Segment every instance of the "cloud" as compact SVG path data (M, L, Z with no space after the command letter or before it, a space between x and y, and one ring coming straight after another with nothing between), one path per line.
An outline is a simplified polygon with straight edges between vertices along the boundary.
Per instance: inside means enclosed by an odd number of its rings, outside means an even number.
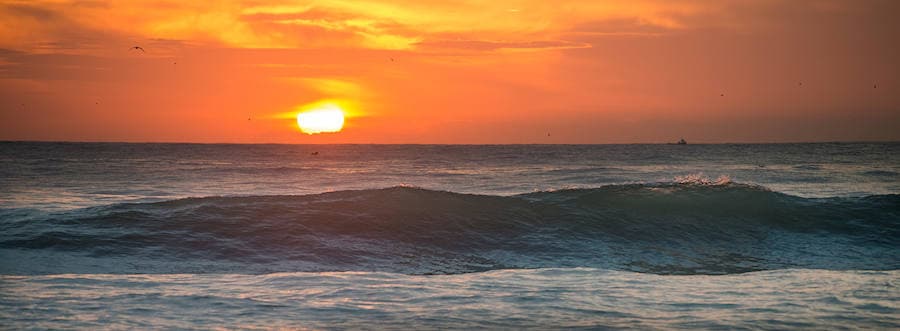
M343 79L331 78L292 77L287 79L292 82L296 82L309 89L314 90L325 96L354 97L359 97L365 95L366 90L359 85L358 83Z
M3 11L7 12L13 16L24 17L45 21L51 21L59 18L55 11L35 6L18 3L12 3L10 4L4 4L0 5Z
M576 25L568 32L572 34L581 35L608 36L659 36L666 33L672 32L676 27L660 25L637 18L618 18L616 19L610 19L591 21Z
M563 49L590 48L591 44L558 40L526 41L498 41L476 40L434 40L419 42L414 45L421 49L456 49L474 51L520 50L540 50Z
M535 0L485 2L468 0L441 1L424 3L418 1L324 0L311 3L289 1L277 6L260 5L260 1L248 0L201 2L135 0L126 2L100 1L35 0L0 4L0 47L20 50L74 52L105 47L113 48L114 44L151 39L173 39L238 48L351 48L405 50L416 48L459 48L477 51L494 51L500 49L526 49L533 50L589 47L564 37L572 33L655 33L650 28L674 25L671 16L685 12L686 5L652 1L572 1L563 6ZM619 19L628 26L591 26L591 24L615 24L610 19Z

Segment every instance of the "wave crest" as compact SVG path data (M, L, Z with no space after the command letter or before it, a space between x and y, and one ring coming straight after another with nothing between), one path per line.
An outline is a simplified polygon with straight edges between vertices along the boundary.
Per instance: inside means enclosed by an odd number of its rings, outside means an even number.
M239 271L249 273L283 271L384 271L414 274L457 273L509 268L589 267L669 274L719 274L785 268L866 269L897 269L900 265L900 196L888 195L854 198L807 199L771 191L763 187L693 176L673 183L617 185L588 189L571 189L506 196L464 194L403 186L370 190L342 191L310 195L189 198L155 203L117 204L27 219L1 221L0 249L57 256L59 265L47 267L47 272L78 270L76 257L105 261L125 256L135 265L126 272L160 272L159 265L167 265L165 272L199 272ZM125 272L112 263L94 262L103 273ZM27 269L27 261L7 263L0 271Z
M695 174L690 174L682 176L674 176L674 183L680 184L713 186L718 185L725 185L733 183L731 179L728 175L721 175L714 180L701 173Z

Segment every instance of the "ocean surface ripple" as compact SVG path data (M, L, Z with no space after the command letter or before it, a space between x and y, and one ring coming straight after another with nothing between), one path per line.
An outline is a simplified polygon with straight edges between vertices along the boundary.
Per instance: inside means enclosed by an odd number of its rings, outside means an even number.
M626 329L649 330L695 329L782 330L900 329L900 271L877 271L779 270L720 276L668 276L584 268L505 270L455 275L425 276L364 272L328 273L283 273L260 275L212 274L136 275L107 275L0 276L0 320L11 329L207 329L225 326L236 329L366 330L525 330L587 330Z

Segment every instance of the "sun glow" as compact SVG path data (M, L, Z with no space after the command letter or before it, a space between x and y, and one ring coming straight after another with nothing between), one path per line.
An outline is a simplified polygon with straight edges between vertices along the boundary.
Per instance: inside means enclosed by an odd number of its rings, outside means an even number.
M321 107L302 112L297 115L297 122L299 127L302 132L312 135L313 134L338 132L343 128L344 122L344 113L342 109L335 105L326 105Z

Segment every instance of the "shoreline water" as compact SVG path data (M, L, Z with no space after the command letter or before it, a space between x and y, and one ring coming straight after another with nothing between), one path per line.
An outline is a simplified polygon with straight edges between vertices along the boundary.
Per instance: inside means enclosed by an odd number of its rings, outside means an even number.
M694 329L698 328L807 329L864 328L886 329L900 327L897 280L899 271L780 270L721 276L663 276L583 268L563 269L503 270L461 275L423 276L361 272L339 273L285 273L261 275L98 275L0 276L0 285L9 298L0 302L0 317L7 327L65 328L70 329L111 328L202 328L225 326L238 328L363 329L608 329Z

